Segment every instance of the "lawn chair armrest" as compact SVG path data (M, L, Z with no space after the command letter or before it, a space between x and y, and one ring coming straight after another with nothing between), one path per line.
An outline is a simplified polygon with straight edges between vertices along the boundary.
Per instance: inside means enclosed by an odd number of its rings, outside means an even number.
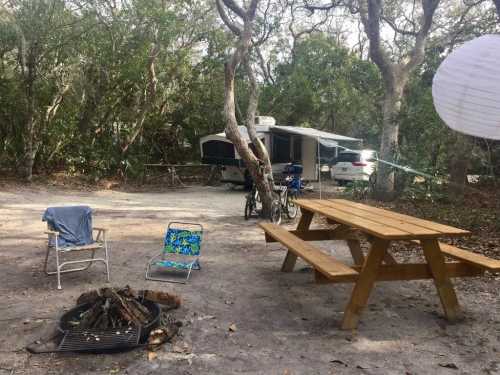
M58 236L59 234L60 233L56 231L52 231L46 230L48 231L43 232L49 236Z
M93 230L96 231L107 232L108 230L107 228L97 227L93 227Z
M159 258L164 254L162 253L160 253L156 255L151 258L150 258L149 262L150 264L154 261Z

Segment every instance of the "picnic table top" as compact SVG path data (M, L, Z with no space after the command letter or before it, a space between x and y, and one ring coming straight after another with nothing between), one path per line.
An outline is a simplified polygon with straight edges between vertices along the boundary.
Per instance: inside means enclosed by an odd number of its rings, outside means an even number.
M383 209L343 199L320 200L318 199L299 199L295 201L302 209L323 215L336 222L355 228L379 238L397 240L426 239L434 239L442 237L458 237L470 235L469 231L425 220Z

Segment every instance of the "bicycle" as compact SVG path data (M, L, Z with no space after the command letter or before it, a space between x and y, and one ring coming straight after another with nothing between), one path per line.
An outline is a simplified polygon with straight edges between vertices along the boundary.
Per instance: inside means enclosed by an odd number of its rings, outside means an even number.
M302 171L302 166L291 164L285 168L284 172L286 176L284 185L273 185L273 190L274 198L271 204L270 217L269 216L270 221L277 224L281 224L282 213L285 213L289 219L293 219L297 216L298 208L294 201L298 196L303 185L300 175ZM259 217L262 213L262 203L258 192L254 183L252 184L252 188L246 198L244 213L245 220L247 220L255 214Z
M271 209L271 221L278 224L281 223L282 212L284 212L289 219L293 220L297 215L298 211L298 207L295 203L295 201L298 197L303 186L303 183L299 173L296 172L297 168L295 165L291 165L291 168L285 168L285 172L286 176L284 185L274 185L273 191L278 196L273 202ZM292 174L287 174L291 172Z
M254 216L258 217L262 215L262 202L259 194L254 184L251 191L247 194L246 199L244 211L244 216L245 220L249 220L250 218ZM271 204L270 221L277 224L281 224L281 209L280 196L274 198Z
M261 204L261 202L259 194L256 188L255 184L252 184L252 188L250 192L247 194L244 212L244 216L245 220L247 220L253 216L253 214L257 214L257 216L260 215L261 209L262 208L258 209L258 204L262 205Z

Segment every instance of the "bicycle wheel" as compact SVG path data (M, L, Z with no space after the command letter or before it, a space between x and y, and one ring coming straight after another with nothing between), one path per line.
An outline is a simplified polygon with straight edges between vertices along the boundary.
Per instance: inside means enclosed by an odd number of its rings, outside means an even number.
M298 208L294 201L296 198L297 200L297 194L293 192L292 193L288 193L286 199L286 213L289 219L293 219L297 216Z
M270 220L271 222L279 225L281 222L281 203L278 201L280 200L273 200L271 207Z
M244 213L245 220L248 220L252 215L252 213L254 209L254 205L251 198L247 198L245 206Z

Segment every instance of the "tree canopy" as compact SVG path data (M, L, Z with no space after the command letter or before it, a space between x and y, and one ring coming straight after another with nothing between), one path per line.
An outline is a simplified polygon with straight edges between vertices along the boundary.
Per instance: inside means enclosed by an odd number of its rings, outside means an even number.
M144 163L199 161L199 137L224 130L224 65L234 48L237 35L222 22L214 2L202 0L106 1L74 0L8 0L0 7L0 169L31 179L32 173L48 173L60 170L99 177L113 175L139 176ZM416 47L421 58L414 60L400 89L400 108L391 111L390 122L398 126L399 145L392 159L434 173L451 174L457 139L467 145L461 155L470 161L467 168L478 173L497 174L500 155L498 143L458 136L446 128L434 111L431 94L432 77L442 59L463 42L483 34L498 31L499 25L494 2L486 1L456 3L450 1L424 2L424 12L434 12L434 19L429 26L412 6L413 2L367 1L382 6L379 13L363 8L366 1L338 1L323 3L265 0L259 3L248 61L255 73L259 94L256 113L275 117L280 124L312 127L364 139L364 146L378 149L382 145L388 76L381 61L388 65L407 64ZM252 82L241 65L236 71L236 119L241 125L246 122ZM378 17L381 39L377 50L370 32L370 17ZM421 27L428 28L427 43L420 44Z

